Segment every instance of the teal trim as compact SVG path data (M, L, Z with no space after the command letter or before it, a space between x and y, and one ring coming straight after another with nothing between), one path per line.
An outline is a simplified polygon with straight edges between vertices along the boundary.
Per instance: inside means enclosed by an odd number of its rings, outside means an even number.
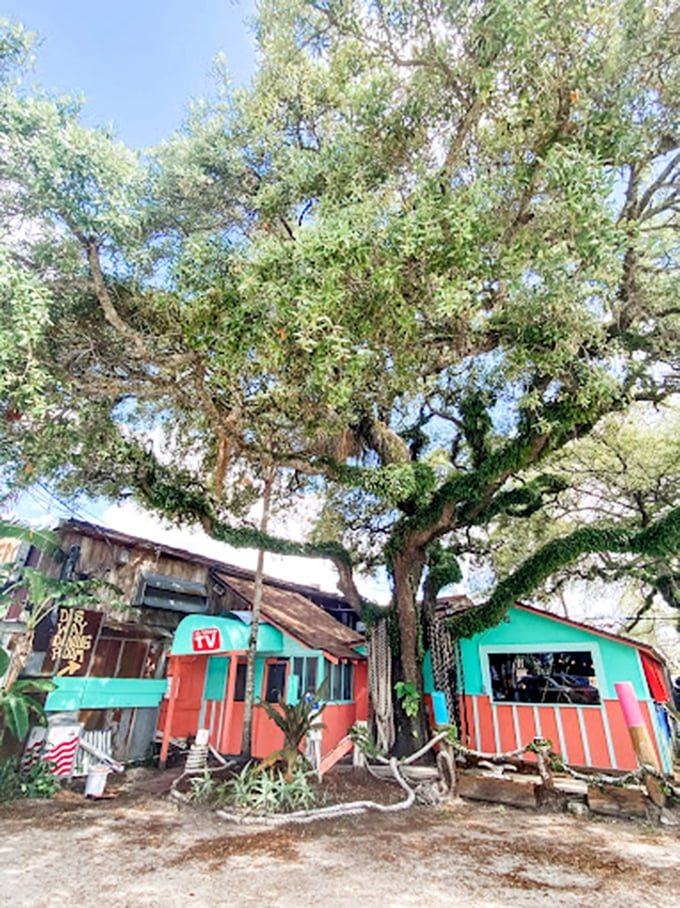
M184 618L179 624L174 636L171 652L172 656L187 655L210 655L235 651L246 651L248 647L250 631L249 625L235 617L191 615ZM284 637L281 631L265 623L260 623L258 629L257 652L278 655L282 654L284 646ZM207 630L217 629L219 637L216 648L210 651L198 651L194 649L193 638L194 631Z
M213 656L208 659L204 691L204 700L209 700L222 701L225 696L227 677L230 659L224 656Z
M299 680L296 675L290 674L288 678L287 689L287 703L290 705L295 705L299 699Z
M167 684L166 680L87 677L83 678L55 677L56 690L50 692L46 700L45 709L50 712L86 709L134 708L151 708L158 707L166 690Z
M502 652L580 648L592 650L601 699L616 699L614 684L620 681L630 681L633 685L637 699L648 701L650 696L643 672L639 652L634 646L601 636L586 629L564 624L548 616L539 615L512 607L500 624L468 639L461 640L461 645L466 693L473 695L489 695L488 679L482 674L488 670L486 655L489 651Z
M451 720L448 715L448 712L445 693L441 691L433 691L431 695L432 696L433 716L435 725L447 725Z
M423 688L425 694L432 694L435 689L433 675L431 650L428 650L425 654L423 661L422 671L423 679Z

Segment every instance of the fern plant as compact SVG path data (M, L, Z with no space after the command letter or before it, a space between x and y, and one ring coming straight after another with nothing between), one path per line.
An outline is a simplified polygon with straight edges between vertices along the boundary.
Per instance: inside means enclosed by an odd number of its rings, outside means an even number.
M258 813L278 813L310 808L317 802L317 795L310 782L308 774L300 767L294 770L289 781L282 772L264 773L258 768L248 764L236 775L223 784L217 794L218 800L223 800L238 808Z

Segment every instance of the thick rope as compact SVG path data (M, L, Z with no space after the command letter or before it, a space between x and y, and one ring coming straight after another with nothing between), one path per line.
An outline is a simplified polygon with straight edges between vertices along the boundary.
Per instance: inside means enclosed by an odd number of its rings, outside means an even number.
M269 814L257 816L233 813L221 810L216 811L216 815L229 822L244 825L256 825L260 824L277 826L289 824L307 823L322 819L333 819L360 814L369 811L374 811L382 813L391 813L411 808L416 798L416 794L403 777L399 771L397 760L393 758L388 761L396 780L406 793L406 798L402 801L392 805L382 805L372 801L358 801L284 814Z
M389 644L387 620L383 619L375 625L368 640L369 684L375 719L377 745L383 752L390 752L396 737L395 732L392 696L392 673L391 654Z
M456 648L444 619L435 613L432 620L431 631L431 648L433 679L436 690L444 692L449 719L460 727L456 657Z

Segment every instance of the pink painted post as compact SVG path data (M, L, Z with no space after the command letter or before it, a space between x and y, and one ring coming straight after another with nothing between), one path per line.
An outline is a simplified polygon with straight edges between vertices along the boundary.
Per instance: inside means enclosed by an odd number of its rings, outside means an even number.
M625 721L628 728L644 726L645 724L641 708L634 692L633 686L631 682L619 682L614 685L624 716Z
M660 772L659 763L638 701L631 682L621 682L614 685L638 762L642 767L650 766ZM648 793L653 802L659 806L664 806L665 798L658 779L646 772L645 777L645 784Z

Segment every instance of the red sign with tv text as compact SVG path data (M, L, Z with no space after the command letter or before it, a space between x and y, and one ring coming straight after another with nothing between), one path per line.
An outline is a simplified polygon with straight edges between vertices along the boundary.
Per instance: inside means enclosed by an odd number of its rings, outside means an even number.
M195 629L192 633L192 647L195 652L210 652L219 651L221 647L221 640L219 628L214 627L210 628Z

